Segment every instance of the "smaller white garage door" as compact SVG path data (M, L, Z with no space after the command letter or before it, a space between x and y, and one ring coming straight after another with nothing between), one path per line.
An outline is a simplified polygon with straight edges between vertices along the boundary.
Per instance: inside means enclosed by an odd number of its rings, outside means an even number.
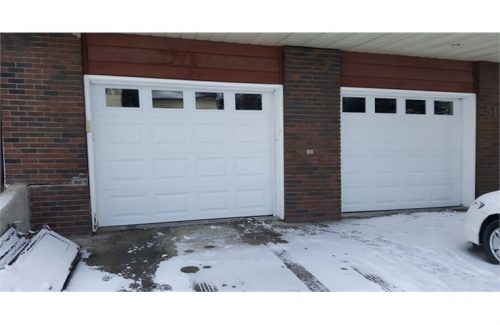
M356 94L343 94L342 103L341 140L342 206L343 212L455 206L462 204L463 164L463 116L461 100L450 98L433 98L421 93L405 95L397 94L365 95L361 92Z
M275 201L274 124L274 95L272 91L247 89L242 84L234 88L201 86L197 87L171 83L167 86L138 84L95 84L90 87L91 98L94 180L94 208L100 226L124 225L202 219L268 215L272 215Z

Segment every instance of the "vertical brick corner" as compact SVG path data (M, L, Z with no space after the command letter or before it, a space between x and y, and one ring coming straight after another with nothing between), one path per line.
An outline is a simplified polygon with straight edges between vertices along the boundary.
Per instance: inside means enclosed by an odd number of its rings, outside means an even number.
M338 219L341 217L340 137L340 77L341 59L340 52L336 50L295 47L283 47L284 111L285 201L285 220L291 222L303 222ZM313 154L306 154L307 149L315 150Z
M36 226L47 224L56 230L66 232L75 232L90 231L90 210L88 198L88 185L77 189L72 183L73 178L88 173L87 163L81 41L75 34L34 34L2 33L0 37L0 66L2 125L2 131L5 159L5 175L7 184L21 183L28 184L30 189L31 223ZM50 204L40 200L41 193L51 193L55 195ZM45 209L51 205L55 205L50 209Z
M499 64L490 62L477 62L477 98L476 129L476 197L488 192L500 189L500 177L499 173L500 169L499 159L500 151L500 145L499 141L500 137L499 130L500 119L499 104Z

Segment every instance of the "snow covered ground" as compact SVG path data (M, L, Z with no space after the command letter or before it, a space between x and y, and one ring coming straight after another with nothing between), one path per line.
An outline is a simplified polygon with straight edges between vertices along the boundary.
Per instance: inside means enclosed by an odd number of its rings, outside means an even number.
M153 283L146 287L152 291L407 291L500 291L500 267L486 262L481 250L473 248L463 239L462 232L464 213L451 211L437 212L422 212L364 219L345 219L339 222L293 225L275 221L248 220L214 225L181 226L149 230L134 230L123 236L129 240L113 239L114 233L99 234L85 246L91 257L82 259L70 280L67 291L145 291L144 278ZM141 258L141 248L146 256L140 268L135 261ZM109 245L109 251L98 251L104 245ZM133 234L140 234L140 240L134 241ZM106 265L107 255L114 265ZM93 261L92 254L96 254L100 258ZM120 251L126 252L116 261Z

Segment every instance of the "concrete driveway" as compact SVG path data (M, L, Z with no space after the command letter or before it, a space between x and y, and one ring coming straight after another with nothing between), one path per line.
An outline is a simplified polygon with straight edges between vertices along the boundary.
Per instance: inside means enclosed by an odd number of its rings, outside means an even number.
M73 273L66 290L71 291L331 291L500 291L500 267L486 263L481 250L473 248L461 237L464 212L443 211L402 214L364 219L345 219L341 221L310 224L286 224L278 220L253 218L215 223L188 225L174 225L165 227L116 231L101 231L92 236L72 238L81 244L85 251L84 256Z

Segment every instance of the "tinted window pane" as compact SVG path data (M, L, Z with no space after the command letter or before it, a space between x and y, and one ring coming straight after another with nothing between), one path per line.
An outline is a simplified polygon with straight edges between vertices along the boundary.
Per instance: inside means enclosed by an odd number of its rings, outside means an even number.
M183 91L174 91L152 90L153 106L155 108L162 108L181 109L184 107L183 98Z
M426 101L424 100L406 100L406 114L425 114L426 112Z
M365 98L351 97L343 97L342 100L342 112L365 113L364 112L366 111L365 106Z
M396 113L396 99L376 98L375 101L375 113Z
M223 110L224 108L224 104L223 93L205 92L196 92L196 108L199 109L206 109Z
M126 89L110 88L106 88L106 106L111 107L139 107L139 93L138 89Z
M453 115L453 102L451 101L434 101L434 114L437 115Z
M236 106L236 110L262 110L262 95L260 94L249 94L237 93L235 94Z

